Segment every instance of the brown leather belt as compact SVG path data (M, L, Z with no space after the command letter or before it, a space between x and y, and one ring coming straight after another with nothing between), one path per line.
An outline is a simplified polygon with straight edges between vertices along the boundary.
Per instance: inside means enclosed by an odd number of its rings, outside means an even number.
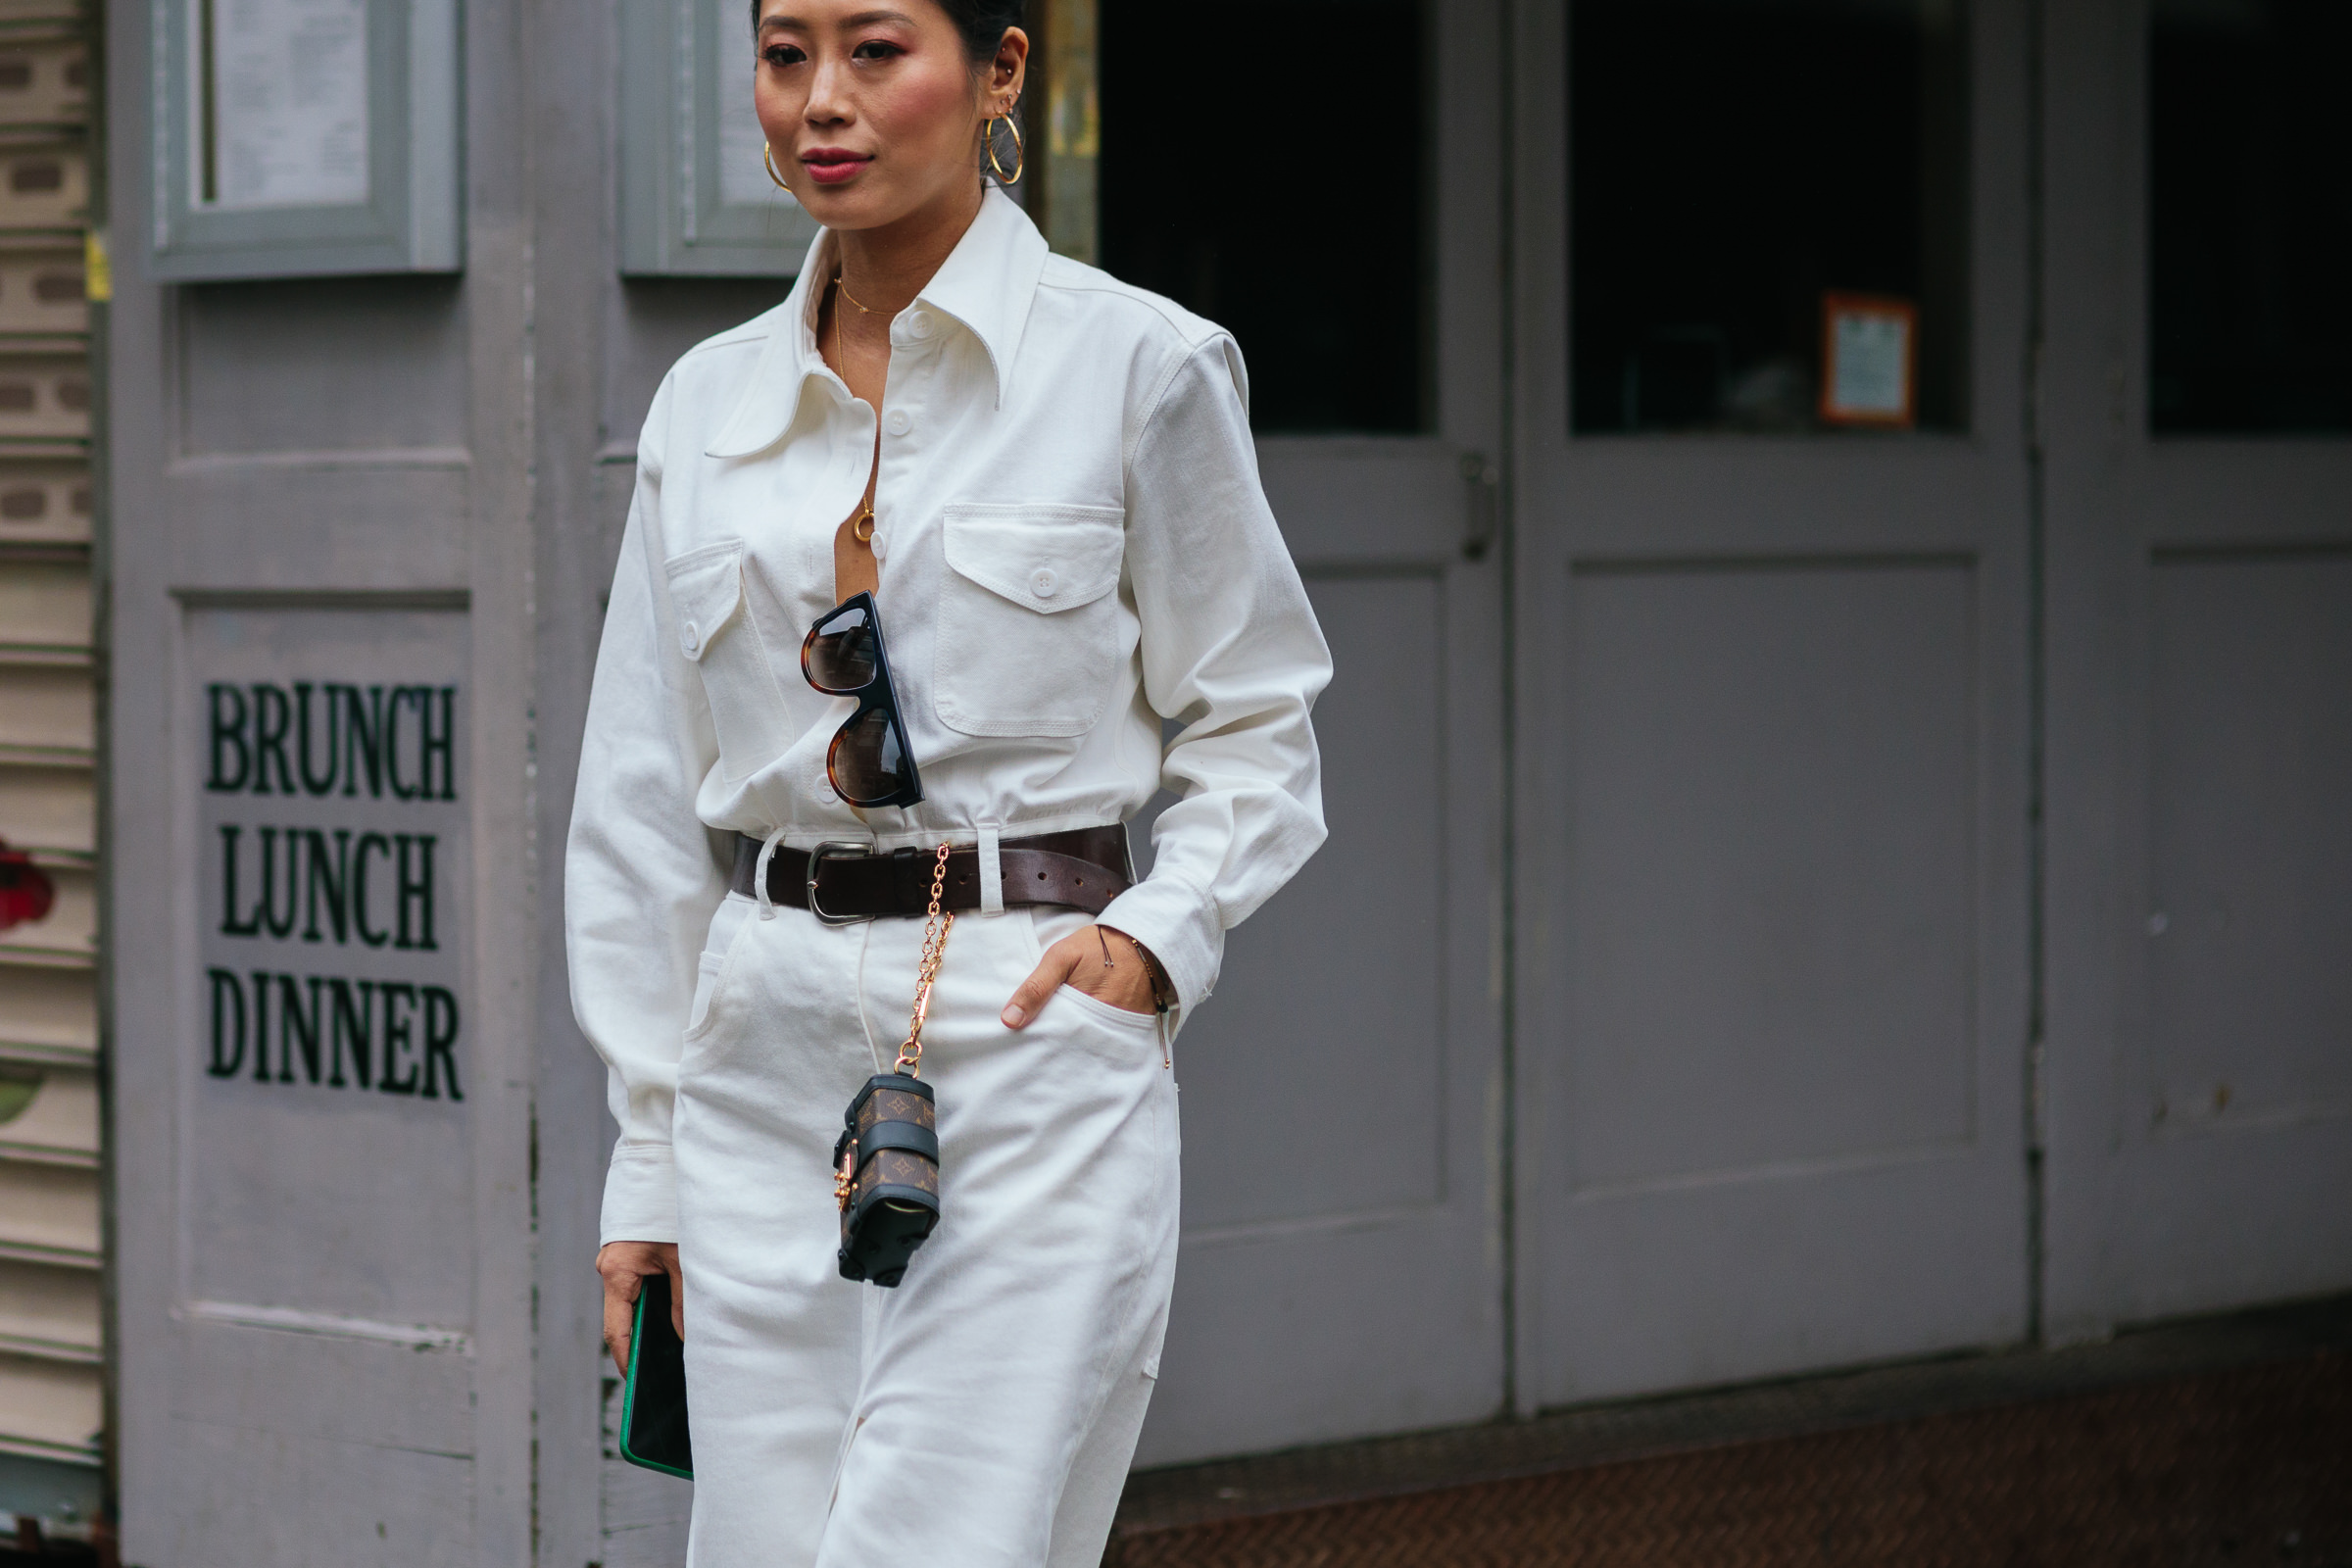
M842 923L887 915L922 917L928 911L937 852L908 847L879 854L860 844L826 844L809 853L779 846L770 858L767 880L772 904L810 909L828 921ZM1058 905L1098 913L1129 886L1126 832L1123 824L1002 840L999 849L1004 906ZM978 850L966 848L950 852L942 908L960 911L981 906ZM752 898L761 841L738 834L731 886L735 892Z

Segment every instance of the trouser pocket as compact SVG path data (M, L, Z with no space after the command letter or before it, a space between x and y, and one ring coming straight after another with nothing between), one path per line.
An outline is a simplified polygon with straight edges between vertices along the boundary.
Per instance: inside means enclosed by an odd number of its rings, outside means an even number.
M697 980L685 1034L692 1039L707 1030L714 1001L736 944L748 918L756 906L748 897L730 892L713 915L706 944L698 962Z

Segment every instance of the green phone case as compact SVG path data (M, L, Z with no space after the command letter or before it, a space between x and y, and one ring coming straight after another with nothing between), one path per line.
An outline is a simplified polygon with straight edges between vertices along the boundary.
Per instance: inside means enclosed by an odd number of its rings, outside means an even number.
M671 1321L669 1278L665 1273L645 1276L636 1305L619 1436L619 1452L629 1463L688 1480L693 1479L683 1349Z

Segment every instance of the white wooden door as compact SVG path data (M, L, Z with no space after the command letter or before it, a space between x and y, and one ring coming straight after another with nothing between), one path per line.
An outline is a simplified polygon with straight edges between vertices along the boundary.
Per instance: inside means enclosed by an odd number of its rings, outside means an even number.
M2126 1322L2346 1289L2352 1274L2352 374L2339 296L2352 253L2352 126L2339 86L2352 42L2342 7L2300 3L2200 7L2108 0L2049 11L2050 808L2050 1318L2053 1334L2081 1338Z
M2027 467L2020 403L2025 218L2022 16L2017 5L1857 7L1545 0L1521 7L1513 50L1517 103L1517 654L1515 1141L1517 1401L1530 1408L2013 1340L2027 1327ZM1803 352L1817 294L1856 280L1803 271L1873 193L1878 142L1909 135L1930 160L1941 135L1948 165L1918 175L1918 352L1944 355L1943 403L1908 433L1816 430ZM1761 287L1803 315L1777 360L1742 347L1739 300ZM1867 75L1816 79L1821 58L1845 48L1893 76L1939 49L1948 69L1904 90ZM1706 245L1628 231L1622 214L1646 201L1656 222L1717 237ZM1607 357L1595 346L1650 297L1653 315ZM1758 92L1752 118L1706 121L1735 92ZM1627 101L1580 117L1577 91ZM1850 31L1902 23L1891 47ZM1846 248L1868 273L1870 233Z
M1264 485L1331 644L1338 675L1315 710L1330 839L1293 884L1231 935L1217 994L1179 1039L1185 1222L1169 1339L1138 1462L1154 1463L1475 1420L1502 1407L1504 1266L1500 1206L1502 658L1498 471L1500 393L1498 6L1482 3L1409 7L1432 52L1417 134L1398 104L1396 142L1375 156L1422 163L1429 194L1417 225L1368 211L1348 242L1410 248L1427 303L1422 428L1385 433L1260 434ZM1297 371L1282 385L1273 331L1229 319L1251 362L1262 433L1270 412L1346 400L1346 388L1302 383ZM1144 91L1123 62L1123 18L1103 7L1106 221L1115 232L1122 174L1117 118ZM1299 179L1326 157L1361 157L1360 123L1299 105ZM1405 296L1359 321L1409 351L1418 302ZM1349 280L1300 271L1293 287L1330 291Z

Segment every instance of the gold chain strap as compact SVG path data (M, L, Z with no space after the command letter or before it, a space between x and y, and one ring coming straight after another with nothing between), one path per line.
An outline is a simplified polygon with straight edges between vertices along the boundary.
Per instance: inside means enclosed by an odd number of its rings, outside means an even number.
M944 953L945 942L956 916L952 910L941 917L945 877L951 847L943 842L938 848L923 947L907 1037L901 1047L895 1070L918 1078L921 1056L921 1032L926 1018L931 990Z

